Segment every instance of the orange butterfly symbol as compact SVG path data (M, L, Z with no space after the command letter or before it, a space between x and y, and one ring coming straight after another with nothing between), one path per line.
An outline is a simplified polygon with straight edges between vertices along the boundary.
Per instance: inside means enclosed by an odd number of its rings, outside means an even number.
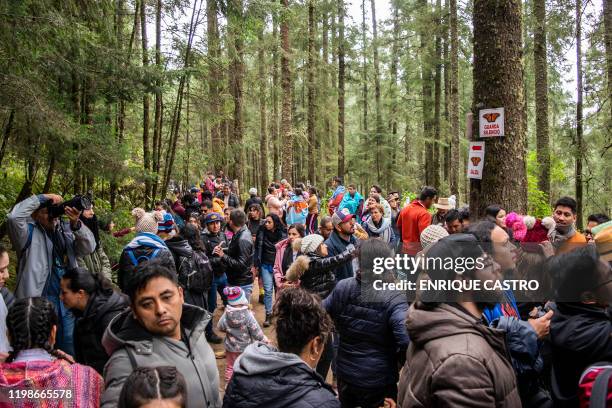
M500 113L494 112L490 113L488 113L483 115L483 119L484 118L490 123L492 123L496 121L496 120L500 115Z
M481 158L479 157L473 157L472 156L471 161L474 166L478 166L479 162L480 164Z

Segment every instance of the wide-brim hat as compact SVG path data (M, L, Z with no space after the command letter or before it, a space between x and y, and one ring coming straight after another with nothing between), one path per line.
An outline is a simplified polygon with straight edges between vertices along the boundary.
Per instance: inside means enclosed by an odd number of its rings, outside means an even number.
M449 199L447 198L439 198L437 203L434 204L434 207L438 209L442 209L449 210L455 208L449 203Z

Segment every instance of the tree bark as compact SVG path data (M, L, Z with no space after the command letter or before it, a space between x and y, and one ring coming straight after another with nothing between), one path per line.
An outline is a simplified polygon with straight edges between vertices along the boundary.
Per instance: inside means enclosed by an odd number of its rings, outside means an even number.
M272 119L271 127L273 156L273 179L279 180L280 176L280 161L279 150L280 146L279 127L279 97L278 93L279 85L279 45L278 20L275 14L273 17L273 41L272 56L273 60L272 75Z
M337 29L338 33L337 41L338 68L338 168L337 173L339 177L344 177L345 173L345 102L345 58L344 17L344 0L338 0L338 25Z
M258 33L258 58L259 102L260 136L259 170L260 182L260 189L263 195L264 194L269 182L268 175L268 145L266 113L266 94L267 84L265 72L265 45L264 38L265 14L261 22L262 26Z
M315 7L314 0L309 0L308 5L308 75L307 81L308 89L308 103L307 124L308 146L308 180L313 186L316 182L315 164L317 155L317 136L315 132L315 79L315 38L316 34L315 19Z
M605 45L606 52L607 74L608 103L610 110L610 115L608 129L612 129L612 0L603 0L604 14Z
M292 119L292 76L290 62L291 52L289 34L289 7L288 0L281 0L283 11L282 19L280 25L281 49L281 77L282 99L281 117L282 153L281 176L289 181L293 185L293 142Z
M577 75L577 92L576 115L576 151L575 174L575 189L577 208L577 219L576 223L578 229L582 229L583 185L582 163L583 155L583 78L582 55L582 31L581 27L583 0L576 0L576 53Z
M148 201L148 195L151 188L149 180L151 169L150 147L149 136L149 112L150 98L148 90L145 90L143 94L142 106L143 108L143 131L142 135L143 145L143 161L145 173L145 202ZM140 0L140 11L141 33L142 55L142 61L143 69L146 70L149 64L148 49L147 27L146 18L146 4L145 0Z
M546 17L545 0L534 0L533 4L533 8L535 20L534 35L534 60L535 82L536 122L537 155L538 169L538 189L544 193L546 201L549 202L550 192L550 162L549 141L548 118L548 107L547 62Z
M459 178L458 174L460 167L460 156L459 117L458 69L458 40L457 17L457 0L449 0L450 4L450 105L450 121L451 143L451 160L452 164L450 167L450 186L451 194L456 194L459 203Z
M233 117L232 142L230 148L234 161L232 179L238 179L240 184L244 183L244 179L242 174L243 168L243 127L243 88L244 66L243 56L244 52L244 43L242 29L244 23L243 8L243 0L230 0L228 3L228 28L231 32L233 40L233 49L231 61L232 81L231 89L234 105Z
M211 143L214 150L219 152L223 151L222 146L220 123L221 106L221 102L219 94L219 85L221 78L219 57L221 52L220 49L217 11L217 0L207 0L207 47L209 74L207 79L208 85L208 97L210 101L209 109L210 115L210 127ZM211 156L211 162L213 170L219 170L221 166L222 154L216 154Z
M432 71L432 53L430 41L431 39L431 14L427 0L419 0L419 5L421 20L419 25L420 29L419 35L420 39L420 45L419 49L420 53L421 75L422 110L423 126L423 138L425 141L425 158L424 163L426 184L433 185L434 181L434 151L432 143L433 118L432 105L433 105L432 84L433 80Z
M398 90L398 70L400 54L400 33L401 29L400 24L399 5L397 0L392 3L393 11L393 41L391 51L391 58L390 71L391 81L389 95L391 104L389 118L389 129L391 133L391 138L390 145L392 149L392 159L388 168L388 174L390 175L397 164L397 149L393 147L399 142L398 137ZM390 187L394 185L392 177L388 177L387 184Z
M375 141L376 149L376 160L377 180L382 181L383 179L383 155L381 150L385 144L384 137L384 129L382 115L381 88L380 81L380 69L378 49L378 42L375 0L371 0L372 32L372 41L373 55L374 73L375 95L376 129L376 137ZM385 174L384 180L388 183L389 174Z
M154 123L152 164L151 171L155 174L151 189L147 190L148 200L154 200L157 193L159 178L159 174L161 166L161 149L162 127L162 122L163 118L162 113L162 83L160 78L156 79L155 96ZM159 74L163 69L161 58L161 29L162 7L162 0L157 0L156 5L156 34L155 57L155 64Z
M9 114L9 116L5 126L4 127L2 137L2 143L0 147L0 168L6 151L6 147L11 134L14 121L15 111L16 110L12 109Z
M367 64L367 38L366 9L366 0L362 0L362 69L362 87L363 109L363 128L365 135L364 137L367 143L368 121L368 87Z
M495 3L485 0L475 0L473 12L474 35L473 88L473 110L474 114L473 134L478 136L479 120L485 120L479 117L479 109L505 107L505 137L486 139L484 167L482 180L471 180L470 205L472 215L476 217L484 217L484 208L493 203L502 203L505 207L524 214L527 209L527 184L525 158L525 131L523 119L523 102L522 25L521 0L509 0Z
M440 186L440 141L441 137L440 133L441 121L441 97L442 75L442 32L441 15L442 11L441 4L441 0L436 0L435 22L436 28L435 51L435 68L434 91L434 139L432 144L433 154L433 176L432 181L434 186Z

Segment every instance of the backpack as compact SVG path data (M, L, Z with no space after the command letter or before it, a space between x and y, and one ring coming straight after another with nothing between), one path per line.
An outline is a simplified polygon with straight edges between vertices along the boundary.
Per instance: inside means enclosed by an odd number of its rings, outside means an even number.
M157 257L161 251L161 248L149 243L144 242L142 243L139 242L139 247L131 248L133 247L127 247L123 250L128 254L130 260L134 266L138 266L141 263ZM134 253L136 249L144 248L143 247L152 249L152 252L149 253L149 255L144 254L137 257Z
M588 367L581 375L579 383L579 400L581 408L604 408L612 405L612 362L598 362Z
M213 273L207 256L202 251L194 251L192 257L181 257L179 266L178 267L178 280L182 287L188 290L203 293L207 293L212 284L212 277Z

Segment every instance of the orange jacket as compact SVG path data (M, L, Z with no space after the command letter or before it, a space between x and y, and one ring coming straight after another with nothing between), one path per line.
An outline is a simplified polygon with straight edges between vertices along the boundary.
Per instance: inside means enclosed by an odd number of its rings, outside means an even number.
M403 245L402 246L402 252L411 255L415 255L421 250L420 237L421 232L428 226L431 224L431 216L428 211L419 200L414 200L406 207L402 209L397 219L397 227L400 232Z
M561 244L556 253L557 254L561 254L569 252L581 246L586 245L587 241L585 236L581 232L576 231L574 235Z

